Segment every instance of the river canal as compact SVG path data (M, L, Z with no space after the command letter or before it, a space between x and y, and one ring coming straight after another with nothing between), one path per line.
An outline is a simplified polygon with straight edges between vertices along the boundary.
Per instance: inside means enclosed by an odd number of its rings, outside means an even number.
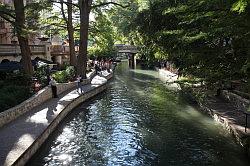
M178 92L170 90L164 83L159 80L158 75L156 71L139 70L129 70L126 62L122 62L116 69L114 79L110 82L108 90L89 101L82 104L73 111L50 137L40 150L27 165L38 166L43 165L50 166L63 165L112 166L147 166L151 165L168 166L204 166L208 165L219 166L243 166L250 165L241 148L234 141L231 135L211 119L199 112L185 101Z

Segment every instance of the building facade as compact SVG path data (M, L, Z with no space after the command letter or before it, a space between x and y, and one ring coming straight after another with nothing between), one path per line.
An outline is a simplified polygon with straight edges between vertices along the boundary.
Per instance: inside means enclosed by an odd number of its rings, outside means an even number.
M29 43L32 55L31 58L32 60L38 57L38 58L45 59L51 61L60 65L62 64L69 63L69 46L67 45L62 45L63 41L60 37L59 35L54 35L51 41L44 40L46 38L40 37L40 33L34 33L29 35ZM18 40L14 33L13 28L13 26L8 22L2 18L0 16L0 63L9 61L13 61L20 62L21 60L21 55L20 57L21 51L18 42ZM13 0L0 0L0 3L13 7ZM24 4L27 5L26 4L31 2L34 0L24 0Z
M0 16L0 44L11 44L11 43L13 36L13 28L10 23L6 21L2 18ZM0 0L0 3L6 4L10 6L13 6L13 4L12 0Z

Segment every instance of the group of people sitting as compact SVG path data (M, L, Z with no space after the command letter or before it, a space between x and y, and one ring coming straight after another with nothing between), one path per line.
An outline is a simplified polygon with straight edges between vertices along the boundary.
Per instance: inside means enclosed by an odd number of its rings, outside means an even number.
M95 59L97 60L92 61L91 66L94 67L94 68L96 72L97 75L98 73L99 75L100 71L107 70L109 73L112 67L113 60L111 59L103 59L99 60Z

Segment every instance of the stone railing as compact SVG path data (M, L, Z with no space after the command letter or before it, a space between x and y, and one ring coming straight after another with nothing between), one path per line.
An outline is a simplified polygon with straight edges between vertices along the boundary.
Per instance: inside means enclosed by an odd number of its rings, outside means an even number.
M0 54L20 54L21 52L20 47L19 45L11 44L0 44ZM45 45L29 45L32 53L45 53L46 51Z
M18 105L2 112L0 114L0 127L8 123L27 112L33 108L39 105L49 99L52 98L52 92L50 86L47 86L35 94L30 98L26 100ZM58 83L57 86L57 90L58 94L60 94L76 86L76 83L74 82L70 82L72 83ZM83 80L82 84L88 84L90 83L90 79L85 79L87 80Z
M242 111L246 111L250 106L250 100L244 98L236 94L226 90L223 90L221 94L222 97L227 100L231 102L236 106L238 110Z

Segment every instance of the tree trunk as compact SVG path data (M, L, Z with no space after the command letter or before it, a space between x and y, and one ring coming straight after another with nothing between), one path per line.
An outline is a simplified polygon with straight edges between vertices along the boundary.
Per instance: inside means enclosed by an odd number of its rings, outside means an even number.
M31 53L30 48L28 44L28 37L27 32L26 34L24 30L25 28L25 18L24 5L23 0L14 0L15 16L16 14L15 21L15 25L17 32L17 36L19 43L21 51L22 61L23 69L26 74L32 75L33 73L33 69L31 61Z
M80 10L80 36L79 51L77 67L77 74L81 75L83 77L81 78L86 78L87 60L87 56L88 38L89 18L90 11L90 7L92 3L92 0L79 0Z
M75 66L75 67L77 66L76 63L75 45L74 38L74 30L72 20L72 0L68 0L69 4L68 2L68 18L67 27L69 40L70 56L70 64L71 66Z

